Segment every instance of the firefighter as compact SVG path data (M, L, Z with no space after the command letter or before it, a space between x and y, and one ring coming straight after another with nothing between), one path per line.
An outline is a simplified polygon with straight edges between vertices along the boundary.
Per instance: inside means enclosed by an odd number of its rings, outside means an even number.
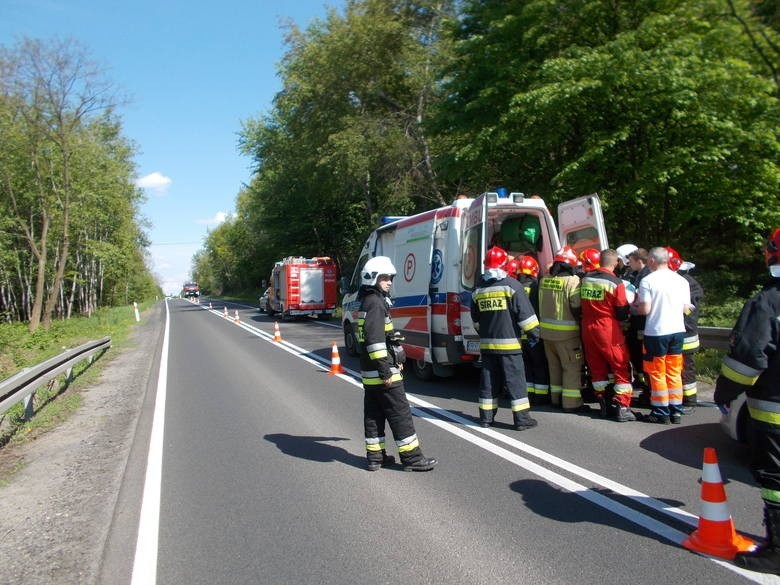
M515 429L520 431L535 427L538 422L527 413L530 408L526 385L520 338L524 334L532 346L539 340L538 319L528 298L520 284L514 279L508 277L504 268L508 255L503 249L494 246L487 251L484 263L485 270L472 295L471 313L474 324L480 335L480 348L482 364L479 392L479 417L481 427L493 426L498 406L498 397L505 384L509 396Z
M616 274L623 279L627 280L632 271L629 260L628 255L638 249L636 245L628 243L620 245L616 249L619 262Z
M403 467L405 471L429 471L437 464L437 460L425 457L420 448L404 387L402 373L405 356L389 315L389 308L392 304L389 293L396 270L389 257L377 256L367 261L361 272L361 286L358 296L360 307L358 315L358 341L361 345L360 362L364 394L364 423L368 470L373 471L394 464L394 458L385 451L385 422L389 423Z
M522 347L528 392L532 404L546 404L550 403L549 377L548 366L545 354L544 343L540 340L532 346L526 338L522 338ZM538 286L539 264L533 256L523 255L517 262L518 266L517 277L518 281L523 287L530 300L537 318L539 314Z
M539 284L539 315L541 335L549 368L550 392L551 403L570 411L585 410L581 392L583 357L580 335L581 300L580 295L580 278L574 273L577 266L577 257L570 246L565 246L556 253L549 275L542 278Z
M745 303L731 335L730 348L722 364L721 373L716 382L714 401L724 410L741 392L746 392L751 421L749 437L751 449L751 468L761 488L766 530L766 542L755 551L737 554L735 564L746 569L767 573L780 574L780 228L777 228L766 243L765 256L771 279L758 294Z
M600 253L599 268L586 273L581 285L582 321L582 335L585 358L591 375L594 392L599 405L602 417L606 418L610 411L614 412L614 418L619 422L635 421L636 417L630 410L633 389L630 378L630 360L621 324L627 321L629 314L629 307L624 283L614 272L618 262L618 255L615 250L607 249ZM614 397L609 402L606 396L610 371L614 376Z
M584 276L591 272L600 268L600 252L594 248L586 248L580 253L578 257L582 267L582 272Z
M688 283L690 288L691 302L693 309L684 315L685 335L683 342L683 368L682 372L683 394L683 413L690 413L697 404L697 372L694 358L700 346L698 330L699 307L702 301L704 293L703 289L699 282L688 272L695 267L694 263L683 260L675 249L667 247L670 256L669 267L683 277Z
M642 279L650 273L650 269L647 265L648 251L643 248L637 248L627 254L629 266L629 273L623 276L630 282L630 287L635 294L635 299L631 306L631 314L629 318L629 324L626 334L626 341L628 346L632 368L633 386L639 393L637 401L640 405L650 406L650 390L644 370L643 353L644 331L647 316L638 314L638 291Z

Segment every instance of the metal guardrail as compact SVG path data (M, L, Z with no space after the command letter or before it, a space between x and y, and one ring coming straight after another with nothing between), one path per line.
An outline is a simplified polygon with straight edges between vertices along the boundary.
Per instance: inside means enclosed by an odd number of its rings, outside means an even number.
M27 368L0 382L0 414L4 413L11 407L22 400L26 400L25 411L25 417L29 419L32 415L33 395L37 388L55 378L62 373L66 371L67 380L71 379L73 366L86 358L92 363L95 353L109 349L111 345L111 337L105 337L99 340L90 341L78 347L66 351L34 366Z
M705 349L710 349L729 350L729 339L732 329L728 328L714 327L699 327L698 331L701 347Z

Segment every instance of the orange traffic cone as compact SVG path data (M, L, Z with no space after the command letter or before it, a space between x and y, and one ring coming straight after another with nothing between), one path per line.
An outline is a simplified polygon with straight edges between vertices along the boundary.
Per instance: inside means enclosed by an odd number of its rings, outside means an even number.
M728 507L727 500L718 465L715 448L704 448L704 458L701 482L701 512L698 527L683 543L684 547L694 551L727 559L732 560L738 552L746 552L751 550L756 546L753 541L736 533Z
M278 322L274 322L274 334L273 341L277 342L281 342L282 340L279 327Z
M345 374L346 372L341 365L340 358L337 347L337 343L333 341L332 350L331 367L328 374L332 375L337 374Z
M235 313L235 317L234 321L237 323L239 323L240 322L238 310L236 308Z

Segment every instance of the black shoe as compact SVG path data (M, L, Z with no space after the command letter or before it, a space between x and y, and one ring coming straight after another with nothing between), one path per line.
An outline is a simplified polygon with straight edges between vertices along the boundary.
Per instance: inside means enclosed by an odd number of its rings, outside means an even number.
M404 471L420 471L420 472L432 470L436 465L438 461L434 458L421 457L421 458L409 463L404 462L403 467Z
M625 406L616 406L615 417L616 422L632 422L637 420L636 415L631 411L629 407Z
M538 425L538 421L527 414L523 413L516 415L514 423L514 430L521 431L536 427Z
M382 461L369 461L367 467L368 471L376 471L383 467L389 467L395 463L395 458L391 455L385 455Z
M480 427L485 428L491 427L495 425L495 421L488 421L480 420L479 423Z
M680 414L673 414L669 416L671 424L681 424L682 420L682 415Z
M690 406L683 405L681 411L683 415L692 415L695 410L695 406L693 405L688 405Z
M642 422L660 424L667 425L671 424L670 417L666 415L657 415L652 413L647 415L642 416L641 420Z
M768 547L759 547L757 550L744 553L738 553L734 560L734 564L742 568L762 573L775 574L780 574L780 548Z

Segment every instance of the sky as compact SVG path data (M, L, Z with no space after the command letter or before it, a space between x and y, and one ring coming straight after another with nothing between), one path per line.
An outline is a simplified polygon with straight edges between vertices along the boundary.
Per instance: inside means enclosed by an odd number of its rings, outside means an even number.
M259 118L270 111L275 94L282 89L277 67L286 50L284 22L292 22L303 30L315 19L325 19L328 7L342 9L344 0L226 0L219 2L200 0L0 0L0 45L10 48L23 37L42 39L77 39L93 59L106 68L106 77L129 102L118 111L123 121L124 135L138 146L136 184L145 191L146 201L140 213L152 223L148 230L152 268L166 294L177 294L191 275L192 255L203 246L207 233L234 211L237 193L251 178L251 160L238 152L237 144L243 121Z

